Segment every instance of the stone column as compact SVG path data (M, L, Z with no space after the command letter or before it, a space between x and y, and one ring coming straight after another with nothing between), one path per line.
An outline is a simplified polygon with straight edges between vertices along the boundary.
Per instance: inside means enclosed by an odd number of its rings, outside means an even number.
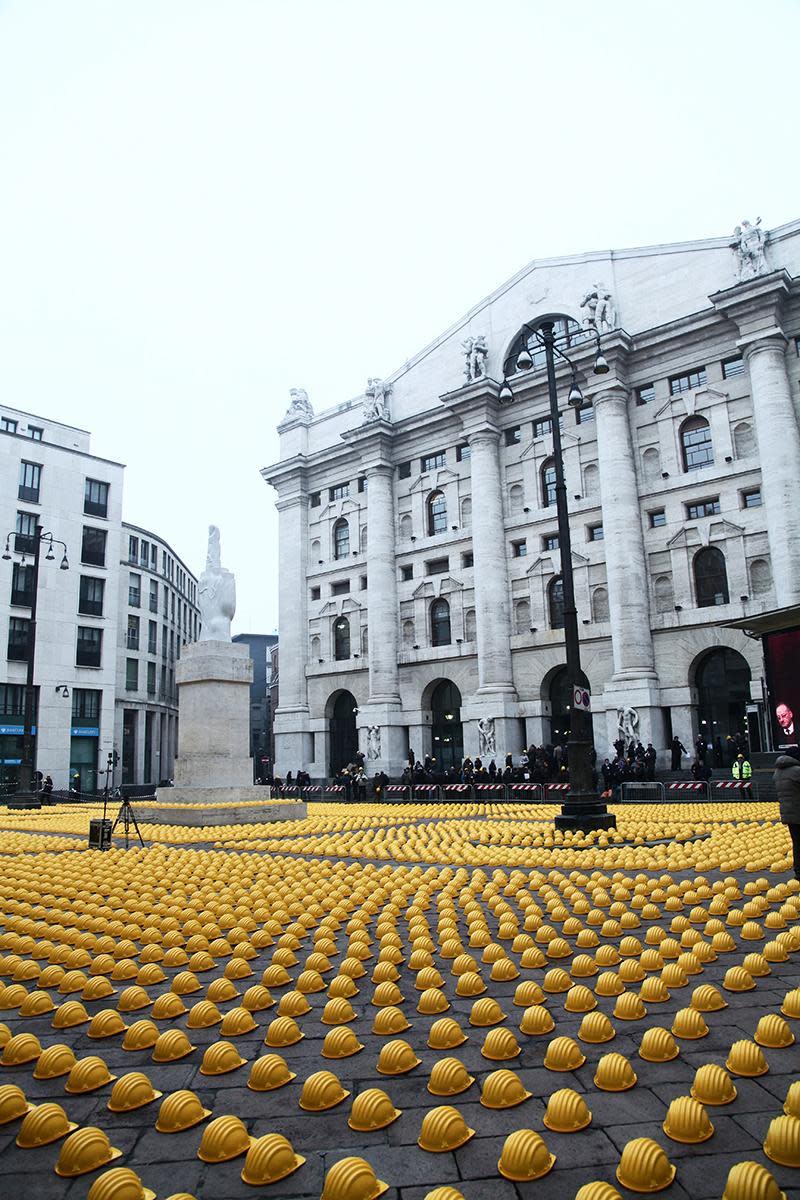
M800 431L791 395L785 357L786 341L781 333L751 342L743 348L750 375L753 406L761 467L762 502L769 517L767 526L777 607L794 605L800 602L800 508L797 501L798 467L800 460Z
M473 512L472 519L479 684L477 695L507 694L515 698L510 644L511 624L499 451L499 431L483 427L470 435Z
M276 505L279 515L278 597L279 602L280 662L279 696L273 724L275 739L275 772L283 777L287 772L309 767L306 752L309 715L306 674L308 629L307 612L308 500L304 490L294 489L279 498Z
M600 481L614 673L604 690L609 745L616 735L617 709L628 707L635 709L639 717L638 736L644 744L651 740L657 748L663 744L664 726L651 632L649 605L649 577L644 547L634 451L628 414L629 391L619 385L606 388L593 396L596 412Z
M368 529L367 569L368 582L369 703L399 704L398 637L398 615L395 550L393 471L389 464L380 464L367 467Z
M623 680L655 677L654 657L649 615L649 583L644 547L634 453L628 415L628 392L621 387L614 387L595 394L593 398L596 414L602 512L615 680Z

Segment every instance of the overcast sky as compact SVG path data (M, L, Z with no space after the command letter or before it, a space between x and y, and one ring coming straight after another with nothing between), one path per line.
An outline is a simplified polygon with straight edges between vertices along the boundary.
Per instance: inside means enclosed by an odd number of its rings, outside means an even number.
M223 561L237 575L236 631L271 632L277 624L275 496L258 471L279 456L274 427L288 406L289 387L304 386L317 410L361 393L368 375L387 375L522 265L537 257L728 234L743 216L774 226L800 215L796 88L800 19L799 0L644 3L624 0L548 5L536 0L95 0L0 0L0 395L4 403L92 430L94 452L127 463L125 518L158 531L197 573L203 566L208 522L221 525Z

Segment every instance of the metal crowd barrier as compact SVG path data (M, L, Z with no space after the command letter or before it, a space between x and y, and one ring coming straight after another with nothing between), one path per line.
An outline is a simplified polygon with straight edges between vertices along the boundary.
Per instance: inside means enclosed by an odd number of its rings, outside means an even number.
M667 792L673 793L678 791L690 793L700 793L704 794L706 800L711 801L711 789L708 781L696 781L684 782L670 782L666 786Z
M621 783L620 787L622 803L650 803L663 802L665 798L665 787L663 783L658 781L626 781Z
M753 779L741 781L737 780L717 781L711 780L711 786L714 792L732 791L740 793L737 799L758 799L758 787ZM713 799L720 799L731 798L719 795L714 795Z

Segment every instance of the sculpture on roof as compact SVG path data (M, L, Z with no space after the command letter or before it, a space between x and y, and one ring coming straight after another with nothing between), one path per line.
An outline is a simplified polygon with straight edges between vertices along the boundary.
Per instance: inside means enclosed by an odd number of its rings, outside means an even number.
M368 378L363 405L363 416L362 423L366 424L378 420L390 420L388 398L392 390L392 384L377 377Z
M236 603L235 578L231 572L221 566L220 533L218 526L210 525L209 532L206 568L198 579L198 602L202 625L198 641L214 640L230 642L231 638L231 622L235 613Z
M767 236L766 231L761 228L761 218L757 217L755 225L744 219L741 224L736 226L731 244L737 256L738 274L740 280L754 277L764 273L767 269L765 250Z
M313 418L313 410L306 390L302 388L292 388L290 391L290 406L286 415L287 418L296 417L302 417Z
M594 283L586 292L580 302L580 308L587 308L587 314L584 319L584 326L595 329L598 334L614 329L617 325L617 314L612 295L609 289L602 283Z
M486 361L488 357L488 349L484 335L467 337L462 343L462 348L465 360L464 372L467 383L486 377Z

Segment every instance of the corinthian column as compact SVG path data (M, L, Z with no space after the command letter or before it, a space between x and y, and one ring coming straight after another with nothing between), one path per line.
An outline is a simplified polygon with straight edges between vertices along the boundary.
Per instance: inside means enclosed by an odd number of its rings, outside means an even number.
M366 473L368 484L368 627L369 649L369 703L399 704L398 645L398 616L394 532L393 470L388 464L368 466Z
M499 433L496 429L483 428L469 434L473 504L472 529L474 565L479 684L478 695L498 693L515 694L510 647L510 609L499 453Z
M744 347L743 353L748 365L762 476L761 482L763 503L768 517L767 525L777 606L782 607L800 603L800 507L798 503L798 473L800 461L800 431L791 395L785 357L786 341L782 334L774 334L754 341Z
M612 387L593 396L596 413L602 511L615 682L655 677L654 658L650 624L648 575L644 548L634 454L628 414L628 392L621 387Z

